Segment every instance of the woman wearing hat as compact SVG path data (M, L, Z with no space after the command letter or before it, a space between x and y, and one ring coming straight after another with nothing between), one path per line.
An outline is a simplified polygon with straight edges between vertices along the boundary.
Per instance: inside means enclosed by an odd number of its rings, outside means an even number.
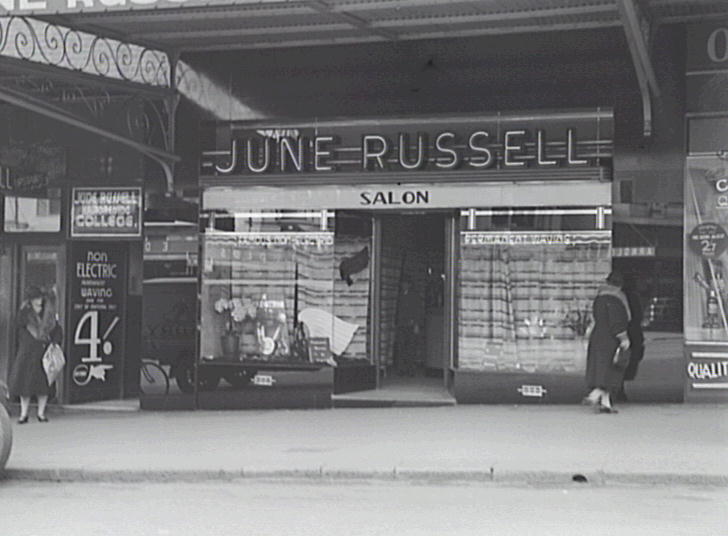
M595 406L599 413L616 413L609 394L621 385L624 372L621 362L617 360L618 348L625 352L631 348L627 330L630 319L630 313L627 299L622 290L624 282L623 276L618 272L611 272L607 278L606 283L599 289L593 304L594 327L589 338L586 369L586 381L590 392L583 402Z
M38 402L37 417L40 422L48 422L45 413L49 390L49 386L42 362L43 356L48 345L52 342L60 343L62 332L55 315L55 301L46 296L41 289L32 286L26 293L26 300L20 308L17 319L18 334L17 339L18 350L9 375L9 388L11 396L20 398L21 410L18 424L27 424L31 397L35 396Z

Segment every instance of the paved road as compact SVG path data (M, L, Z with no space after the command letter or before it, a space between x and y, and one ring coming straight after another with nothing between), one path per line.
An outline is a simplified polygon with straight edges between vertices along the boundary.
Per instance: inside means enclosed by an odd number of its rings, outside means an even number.
M306 536L420 535L477 536L489 535L589 536L610 535L669 536L673 535L712 536L728 534L728 489L697 487L599 487L575 484L564 487L536 488L483 485L433 486L398 483L290 483L238 482L214 484L114 484L80 483L62 484L0 481L0 534L18 536L94 536L277 535Z

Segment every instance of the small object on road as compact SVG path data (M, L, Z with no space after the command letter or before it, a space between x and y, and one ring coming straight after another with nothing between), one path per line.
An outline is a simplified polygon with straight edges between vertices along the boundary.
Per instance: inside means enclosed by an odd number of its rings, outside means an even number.
M580 474L576 474L572 476L572 480L575 482L584 483L588 483L588 480L584 475Z

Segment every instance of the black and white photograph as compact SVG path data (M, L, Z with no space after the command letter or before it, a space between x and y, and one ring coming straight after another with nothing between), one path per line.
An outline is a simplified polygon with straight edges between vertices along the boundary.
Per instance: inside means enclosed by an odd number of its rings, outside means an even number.
M0 536L728 536L728 0L0 0Z

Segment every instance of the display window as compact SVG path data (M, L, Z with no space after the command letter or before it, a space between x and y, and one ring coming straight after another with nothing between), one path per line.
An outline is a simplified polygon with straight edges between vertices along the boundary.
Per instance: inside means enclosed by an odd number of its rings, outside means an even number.
M597 289L610 271L611 257L610 209L603 207L522 209L472 209L461 211L458 310L458 367L462 369L493 372L546 373L582 375L585 370L586 347L592 323L591 306Z
M253 365L336 365L338 361L368 359L367 343L369 304L369 257L371 234L367 219L328 210L306 211L264 210L228 213L210 212L203 216L201 279L201 358L203 362L237 362Z
M6 195L4 199L4 231L10 233L43 232L59 232L61 228L61 199L60 190L55 190L45 196L37 197Z

